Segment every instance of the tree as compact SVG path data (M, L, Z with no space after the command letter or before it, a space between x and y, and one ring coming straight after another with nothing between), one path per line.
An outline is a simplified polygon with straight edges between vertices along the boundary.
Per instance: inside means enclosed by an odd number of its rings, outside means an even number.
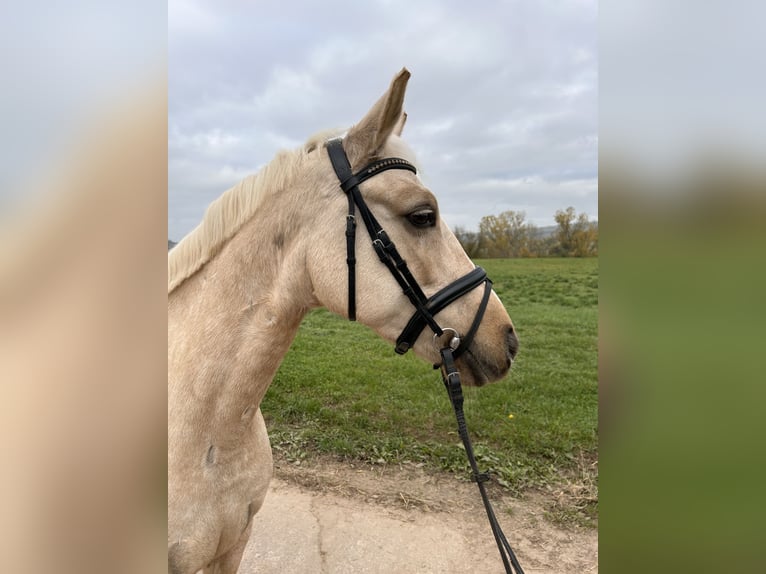
M525 221L525 212L506 211L499 214L482 217L478 233L459 227L454 230L455 235L470 258L537 257L557 256L562 257L585 257L598 255L598 223L590 221L585 213L577 214L572 206L564 210L558 210L554 217L557 227L553 235Z
M577 216L574 208L570 206L565 210L558 210L554 217L558 227L556 233L557 246L553 249L556 255L567 257L571 256L578 257L583 257L597 255L598 251L598 227L596 222L590 222L586 214L582 213Z
M506 211L496 216L492 215L483 217L480 223L479 235L481 255L485 257L529 257L533 255L533 240L537 234L536 228L531 224L525 222L525 212Z
M454 233L467 255L472 258L480 257L480 235L476 232L468 231L461 227L456 227Z
M573 249L572 254L576 257L584 257L597 255L598 251L598 230L597 223L589 221L587 215L583 213L578 216L573 235Z
M575 216L575 209L571 206L564 210L557 210L554 219L558 227L556 233L557 246L554 250L558 256L570 256L572 249L573 241L572 237L573 229L572 229Z
M552 255L557 245L555 237L551 234L544 233L540 230L536 230L535 234L530 241L530 257L544 257Z

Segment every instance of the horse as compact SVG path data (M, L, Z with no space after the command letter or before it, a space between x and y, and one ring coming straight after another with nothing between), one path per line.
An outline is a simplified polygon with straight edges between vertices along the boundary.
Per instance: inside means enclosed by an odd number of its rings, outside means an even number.
M372 108L339 139L337 131L316 134L297 150L283 151L255 175L244 179L210 204L201 223L168 253L168 570L170 574L235 574L249 538L252 520L264 501L273 471L272 453L260 404L307 311L322 306L336 314L359 321L400 349L403 327L409 334L403 346L427 361L438 364L440 357L433 338L450 331L455 342L462 334L465 352L455 359L465 384L478 386L504 378L519 346L511 319L480 268L475 267L439 214L437 199L417 176L413 152L400 137L407 117L402 108L410 72L403 68ZM379 225L390 244L367 242L349 231L354 228L356 209ZM352 175L373 161L374 177ZM413 280L416 288L407 288L397 270ZM395 263L382 264L386 253L398 256ZM342 159L330 158L332 148L341 149ZM430 325L434 335L423 330Z

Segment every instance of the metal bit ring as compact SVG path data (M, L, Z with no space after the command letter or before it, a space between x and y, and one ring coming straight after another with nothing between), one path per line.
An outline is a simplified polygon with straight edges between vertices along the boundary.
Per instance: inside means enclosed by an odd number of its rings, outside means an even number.
M459 347L461 341L457 331L451 328L443 328L442 331L443 331L442 335L434 334L434 343L438 351L445 347L445 345L440 344L439 340L446 334L450 333L453 335L446 345L454 351Z

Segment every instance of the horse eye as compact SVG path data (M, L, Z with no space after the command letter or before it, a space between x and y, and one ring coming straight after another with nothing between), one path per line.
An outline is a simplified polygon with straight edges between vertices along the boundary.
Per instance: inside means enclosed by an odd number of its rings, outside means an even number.
M436 222L436 215L434 211L430 209L422 209L407 215L407 218L412 225L422 228L435 226Z

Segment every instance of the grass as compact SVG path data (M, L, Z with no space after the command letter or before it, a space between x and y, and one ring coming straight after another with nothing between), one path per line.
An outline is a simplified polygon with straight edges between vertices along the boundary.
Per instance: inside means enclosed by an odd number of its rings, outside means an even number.
M479 389L465 388L465 413L481 468L489 469L501 485L517 495L530 487L561 493L572 489L572 484L595 483L597 452L597 343L598 259L508 259L476 261L487 270L519 333L522 347L508 379ZM434 470L444 470L468 478L468 466L455 429L454 416L437 371L410 354L401 357L366 327L350 323L321 309L308 314L261 406L276 453L295 463L319 453L377 464L415 462ZM578 485L577 521L590 522L596 515L595 494L583 497ZM567 517L566 503L553 510Z

